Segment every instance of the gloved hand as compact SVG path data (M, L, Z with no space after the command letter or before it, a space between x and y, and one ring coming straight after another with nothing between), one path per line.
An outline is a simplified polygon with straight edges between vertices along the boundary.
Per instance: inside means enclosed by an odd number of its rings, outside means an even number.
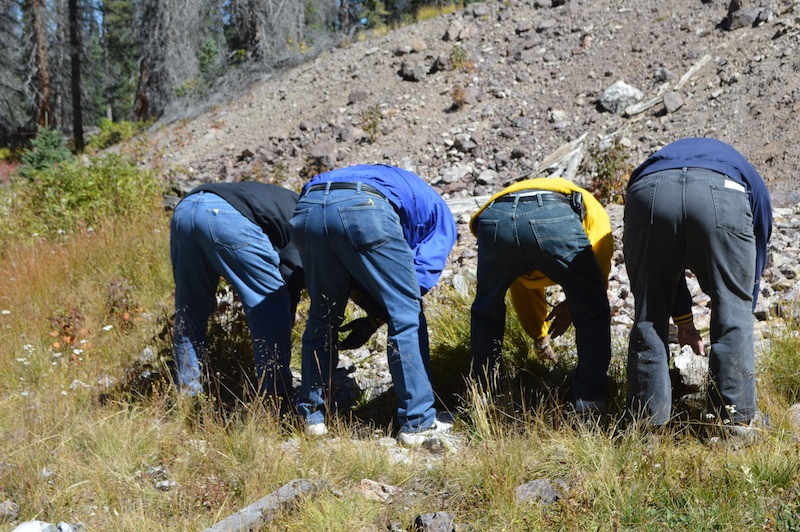
M566 300L555 306L545 319L547 321L553 320L549 327L548 332L551 338L556 338L562 335L567 329L572 322L572 318L570 309Z
M344 340L340 341L338 347L346 350L359 348L365 344L382 324L382 320L372 317L364 317L355 319L340 327L339 331L352 331Z

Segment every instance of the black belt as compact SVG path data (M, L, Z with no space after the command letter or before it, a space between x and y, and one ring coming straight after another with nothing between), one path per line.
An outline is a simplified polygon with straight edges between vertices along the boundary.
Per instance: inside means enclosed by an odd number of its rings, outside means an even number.
M563 194L557 192L545 190L523 190L502 196L494 201L497 202L513 202L518 200L520 202L540 201L545 202L556 202L571 205L569 198Z
M307 192L331 190L357 190L360 188L361 191L376 195L381 198L386 199L385 195L375 188L362 182L331 182L329 183L322 183L313 185L307 189Z

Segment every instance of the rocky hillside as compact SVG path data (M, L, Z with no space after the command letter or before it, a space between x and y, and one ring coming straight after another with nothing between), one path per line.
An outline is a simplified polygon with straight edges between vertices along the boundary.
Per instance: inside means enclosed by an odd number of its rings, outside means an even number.
M776 225L757 315L763 340L772 326L770 319L792 309L798 293L800 234L797 230L800 195L798 188L800 126L793 116L800 103L800 60L795 53L800 41L800 1L654 0L514 0L471 4L465 9L332 50L306 63L252 86L246 95L198 117L157 127L150 141L167 176L185 190L205 181L267 180L297 189L317 169L365 163L385 163L413 169L447 197L460 223L460 236L441 284L468 291L476 259L474 240L464 224L487 195L526 175L563 175L588 186L597 170L595 155L616 141L633 167L664 144L686 136L712 136L733 144L749 158L766 179L776 210ZM630 326L633 306L621 251L622 207L610 205L617 247L609 288L614 336L624 342ZM363 394L378 396L389 386L388 369L361 360L384 360L365 352L341 357ZM699 327L708 325L708 300L690 278Z
M413 169L450 198L490 193L521 176L536 172L546 175L562 173L585 185L594 171L592 155L616 138L626 150L632 167L665 143L685 136L712 136L733 144L755 164L767 181L777 206L800 202L797 190L799 127L793 113L800 104L800 61L798 55L800 4L793 1L735 0L593 0L513 0L469 5L466 9L328 51L315 59L252 86L244 96L200 116L160 127L154 137L158 155L175 179L187 188L198 182L250 178L273 180L297 189L316 167L382 162Z

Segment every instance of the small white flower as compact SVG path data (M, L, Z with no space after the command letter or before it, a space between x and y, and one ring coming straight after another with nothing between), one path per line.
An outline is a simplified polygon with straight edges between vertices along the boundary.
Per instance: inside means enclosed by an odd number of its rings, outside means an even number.
M82 354L84 352L83 349L81 349L75 348L77 349L73 349L73 354L78 355Z
M63 356L61 352L56 352L52 354L52 358L58 358Z
M706 413L705 416L706 419L711 420L715 419L715 415L712 413Z
M102 328L103 331L108 331L112 329L113 329L113 325L107 325Z
M0 311L0 314L4 315L8 315L12 313L11 312L10 310L2 309L4 310Z
M21 394L24 398L25 397L29 396L29 392L25 391L21 392Z

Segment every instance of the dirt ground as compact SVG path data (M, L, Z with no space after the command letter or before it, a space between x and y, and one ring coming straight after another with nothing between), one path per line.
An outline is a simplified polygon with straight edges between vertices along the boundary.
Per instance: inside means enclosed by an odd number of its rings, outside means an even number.
M800 104L800 59L798 55L800 5L790 1L761 2L745 0L737 15L750 15L756 22L725 30L729 0L610 0L530 1L512 1L481 4L325 52L314 59L252 85L243 96L196 117L156 126L157 152L173 178L186 183L259 177L298 189L307 176L311 156L337 167L370 162L410 167L449 196L488 194L537 168L545 157L566 143L583 137L585 152L576 180L585 183L594 169L591 155L614 137L622 143L632 167L664 144L688 136L712 136L728 142L744 154L764 176L777 207L800 202L797 148L800 126L794 115ZM642 91L641 102L654 99L654 105L638 115L607 111L599 102L605 90L619 80Z

